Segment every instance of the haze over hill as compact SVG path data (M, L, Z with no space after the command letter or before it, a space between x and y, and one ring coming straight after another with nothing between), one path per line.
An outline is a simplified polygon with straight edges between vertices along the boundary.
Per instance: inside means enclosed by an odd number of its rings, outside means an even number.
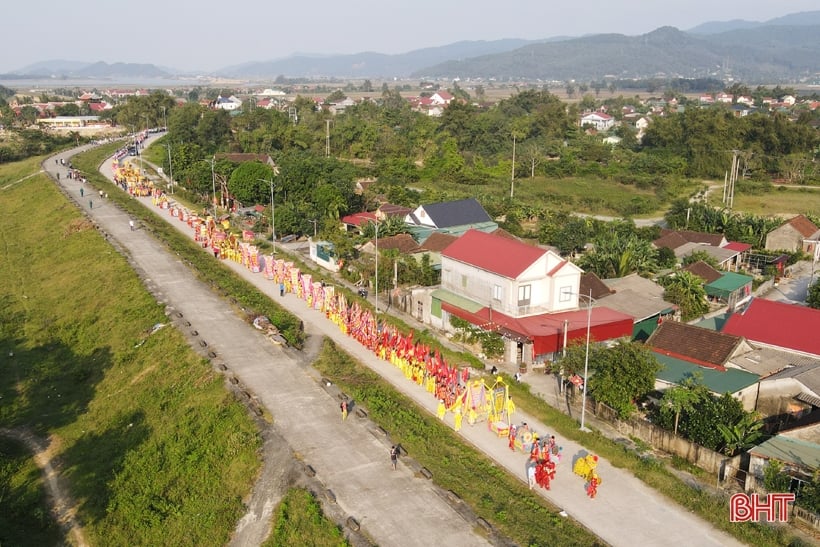
M581 37L556 37L537 40L511 39L484 41L463 41L391 55L372 51L345 55L301 54L273 60L235 64L212 72L206 76L263 82L278 78L344 78L397 79L408 78L530 80L554 81L575 80L600 80L604 78L691 77L731 78L748 82L810 81L820 75L820 11L791 14L762 23L740 20L702 23L687 33L672 27L662 27L642 35L598 34ZM115 80L119 78L146 79L192 77L206 74L158 67L144 63L89 63L55 60L35 63L17 70L14 75L0 75L0 80L12 80L16 78L87 79Z

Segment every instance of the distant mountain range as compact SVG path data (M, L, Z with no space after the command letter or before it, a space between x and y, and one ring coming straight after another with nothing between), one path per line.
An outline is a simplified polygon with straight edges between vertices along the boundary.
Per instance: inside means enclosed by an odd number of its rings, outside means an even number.
M557 37L541 40L508 39L491 41L465 41L393 55L370 52L346 55L318 55L300 54L281 59L230 66L213 72L210 76L249 80L270 80L282 76L288 78L410 78L527 80L560 81L573 79L581 81L599 80L605 77L626 78L669 77L729 77L748 83L768 83L820 77L820 10L793 14L763 22L738 20L704 23L685 32L672 27L663 27L641 36L602 34L579 37ZM28 65L11 75L0 75L1 80L42 78L79 79L158 79L192 75L150 64L83 62L55 60Z

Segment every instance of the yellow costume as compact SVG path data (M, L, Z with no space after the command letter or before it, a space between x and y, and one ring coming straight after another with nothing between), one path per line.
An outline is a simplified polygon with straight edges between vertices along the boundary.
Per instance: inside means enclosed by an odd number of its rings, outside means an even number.
M443 400L439 400L439 402L436 415L440 420L444 420L444 417L446 413L446 408L445 404Z

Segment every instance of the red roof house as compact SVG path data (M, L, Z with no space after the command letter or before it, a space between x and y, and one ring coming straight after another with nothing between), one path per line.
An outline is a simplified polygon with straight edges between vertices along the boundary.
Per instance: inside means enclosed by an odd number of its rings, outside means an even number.
M792 304L754 298L743 310L730 316L723 327L722 332L744 337L751 342L776 348L810 355L816 357L820 357L820 337L817 332L820 327L820 310Z
M559 352L571 340L585 338L588 320L591 338L598 341L632 335L633 317L601 306L592 306L590 316L585 303L578 304L585 295L578 294L582 270L556 253L515 240L475 230L469 230L441 252L442 288L433 292L433 307L470 322L485 330L499 332L506 338L522 346L522 355L531 352L533 359ZM442 315L442 326L447 329L450 323Z

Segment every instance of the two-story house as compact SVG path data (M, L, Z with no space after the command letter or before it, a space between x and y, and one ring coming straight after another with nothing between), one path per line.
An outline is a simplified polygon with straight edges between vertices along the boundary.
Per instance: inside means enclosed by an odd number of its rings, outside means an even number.
M446 331L454 331L449 318L458 317L484 330L500 333L505 340L505 361L521 364L536 363L554 359L561 354L568 343L585 338L588 327L591 339L598 341L631 336L633 321L631 316L600 306L579 293L582 269L554 252L504 237L470 229L441 252L441 287L429 293L428 313L422 313L423 320Z

